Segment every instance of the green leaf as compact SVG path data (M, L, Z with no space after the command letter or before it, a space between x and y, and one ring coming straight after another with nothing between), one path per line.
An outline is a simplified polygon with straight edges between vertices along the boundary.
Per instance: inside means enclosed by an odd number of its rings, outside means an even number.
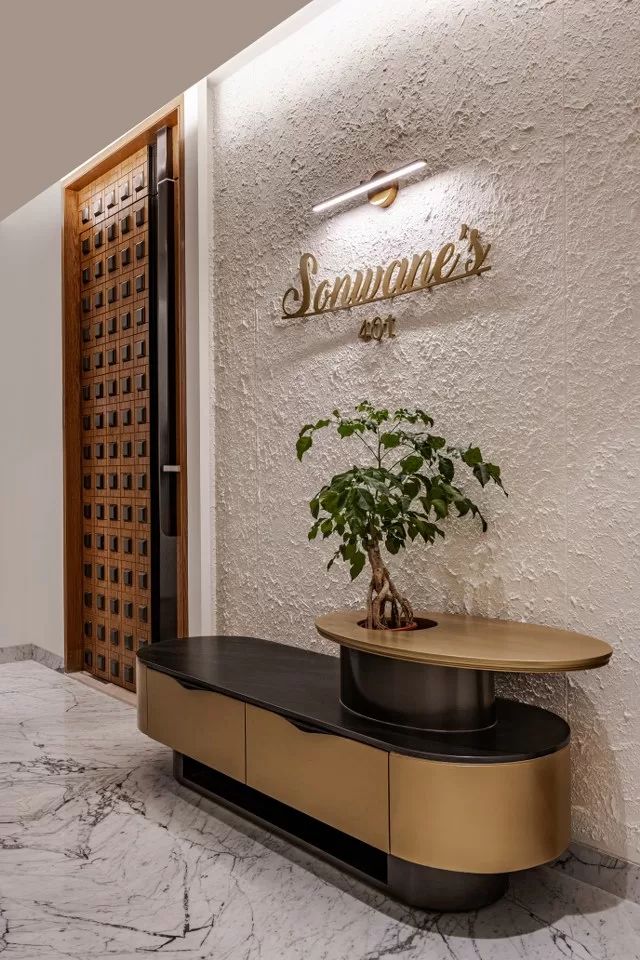
M351 541L343 545L342 550L342 555L345 560L353 560L357 551L357 545L355 541Z
M421 486L419 479L412 475L405 482L403 488L405 495L412 500L416 497L420 490Z
M444 479L449 482L454 478L454 466L452 460L446 457L439 456L438 460L439 470Z
M381 444L384 448L389 449L394 448L400 445L401 441L400 437L397 433L389 432L385 432L380 436L380 440Z
M425 412L420 409L416 409L416 416L421 419L424 424L430 427L434 424L433 418Z
M342 438L349 437L355 432L355 428L354 424L345 422L340 424L337 431Z
M331 518L326 518L320 525L320 530L324 538L328 537L333 531L333 522Z
M317 519L319 512L319 499L316 497L309 502L310 511L315 520Z
M443 501L435 498L432 502L432 506L438 518L441 519L447 516L448 510L447 504Z
M322 496L321 501L323 509L332 514L334 514L339 505L340 497L340 493L330 489L326 494Z
M437 528L434 524L427 521L420 517L415 517L414 520L417 528L425 543L432 543L435 538Z
M466 451L462 452L461 457L464 462L469 466L473 466L482 462L482 457L480 449L477 447L469 447Z
M423 465L424 461L422 457L417 454L411 454L400 461L400 465L401 469L404 474L412 474L418 472Z
M461 499L466 499L460 489L443 480L438 486L445 494L448 502L456 502Z
M371 493L367 489L362 489L359 491L358 504L361 510L367 511L375 509L375 500Z
M473 473L483 487L489 482L490 478L490 474L488 468L486 464L482 462L473 467Z
M502 489L506 496L508 496L508 492L504 489L501 477L501 472L500 467L494 464L490 463L485 463L492 480Z
M390 534L386 539L385 542L386 549L393 555L396 555L399 551L404 545L403 541Z
M308 435L304 435L299 437L296 443L296 447L297 457L299 461L302 461L302 458L305 452L310 449L313 443L312 437Z
M355 553L350 566L350 575L352 581L361 573L364 567L366 560L365 554L359 551Z

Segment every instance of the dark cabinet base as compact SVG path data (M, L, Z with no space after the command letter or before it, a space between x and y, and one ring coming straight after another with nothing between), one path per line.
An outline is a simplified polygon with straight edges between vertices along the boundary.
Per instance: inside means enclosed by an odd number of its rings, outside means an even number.
M271 831L275 830L289 839L382 889L390 896L412 906L434 912L466 911L480 908L494 902L505 893L508 883L508 874L472 874L431 868L412 863L386 853L212 769L182 754L174 752L174 775L178 782L204 796L208 797L253 820Z
M409 905L436 912L454 912L475 910L495 902L503 896L508 886L508 874L478 874L444 870L415 864L390 855L387 858L387 888L390 895Z

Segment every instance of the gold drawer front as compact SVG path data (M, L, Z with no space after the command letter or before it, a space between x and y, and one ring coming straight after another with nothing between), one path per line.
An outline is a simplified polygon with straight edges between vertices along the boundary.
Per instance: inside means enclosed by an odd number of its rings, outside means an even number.
M367 745L333 735L302 730L281 716L247 704L246 710L247 754L247 784L256 789L288 805L386 852L389 848L388 767L388 754Z
M151 669L146 671L147 714L146 720L148 736L237 780L245 782L245 706L243 702L208 690L187 689L175 679L158 671Z
M569 746L555 753L538 759L512 763L470 764L438 762L391 754L389 767L390 785L390 847L392 855L426 866L462 872L497 873L521 870L550 861L567 848L570 838Z

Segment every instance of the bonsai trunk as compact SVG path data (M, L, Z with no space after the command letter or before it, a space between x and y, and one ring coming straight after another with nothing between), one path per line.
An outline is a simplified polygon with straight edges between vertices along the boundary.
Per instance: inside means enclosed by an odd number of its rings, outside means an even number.
M368 556L372 571L372 575L368 591L367 608L367 625L369 629L385 629L405 626L414 622L413 610L409 602L397 590L381 557L379 543L375 543L368 548Z

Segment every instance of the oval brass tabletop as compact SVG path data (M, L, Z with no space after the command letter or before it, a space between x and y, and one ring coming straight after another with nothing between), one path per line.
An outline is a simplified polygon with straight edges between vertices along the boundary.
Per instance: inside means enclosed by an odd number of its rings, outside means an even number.
M608 663L613 649L605 642L595 638L561 629L534 624L488 619L479 617L433 612L416 612L416 618L436 621L436 626L410 631L369 630L357 624L367 617L365 611L339 611L319 617L315 622L317 630L323 637L348 647L386 657L441 666L507 672L543 673L573 671L598 667Z

